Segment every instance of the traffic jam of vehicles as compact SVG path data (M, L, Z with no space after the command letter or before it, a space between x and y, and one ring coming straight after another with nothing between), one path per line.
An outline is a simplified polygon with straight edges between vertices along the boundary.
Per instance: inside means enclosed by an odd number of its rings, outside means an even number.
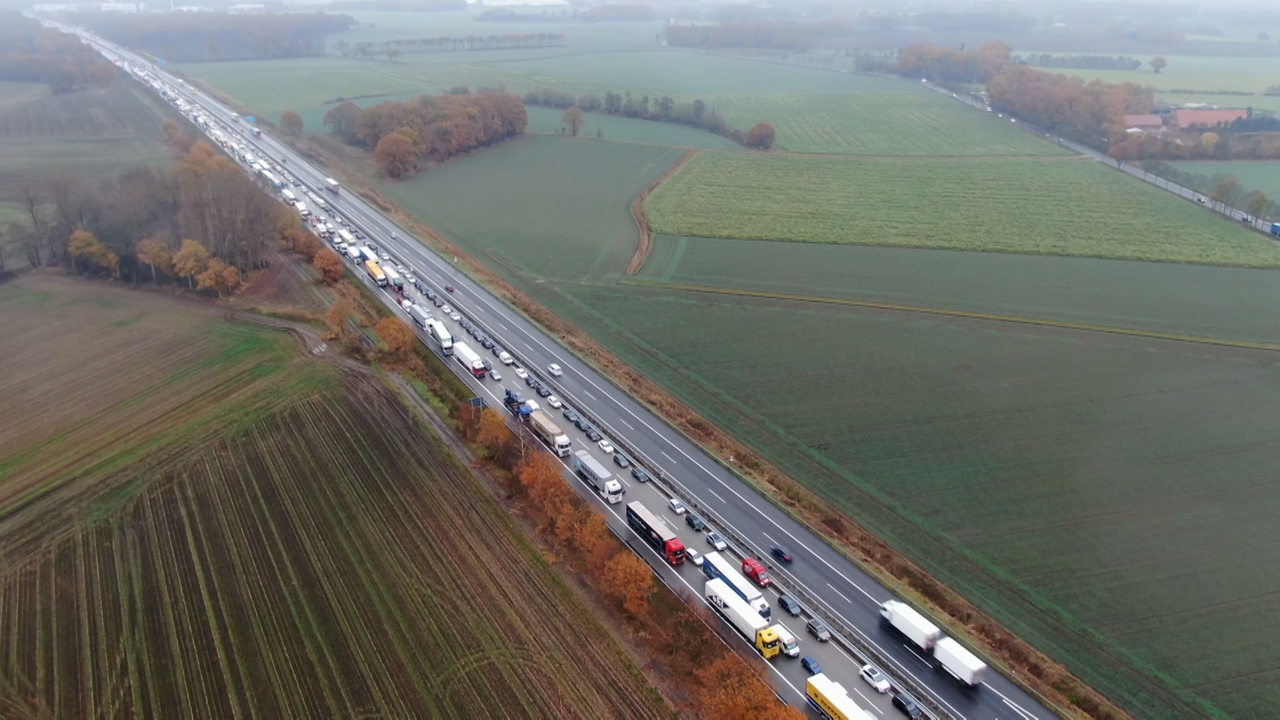
M860 719L876 717L852 696L889 695L893 706L909 717L926 717L927 710L899 682L873 663L797 597L795 589L780 587L773 574L805 559L769 539L767 554L753 552L748 540L734 536L729 527L714 527L712 513L679 492L663 469L617 437L608 437L584 405L573 403L561 384L574 367L565 360L542 367L526 363L457 305L467 301L453 284L432 285L421 272L391 253L400 237L377 238L371 227L358 227L354 214L338 214L345 197L339 182L327 176L313 188L291 170L285 156L269 157L260 147L261 131L244 118L218 119L216 112L201 106L177 81L166 82L161 73L116 60L120 66L167 99L287 206L293 207L312 232L330 244L357 274L394 297L395 305L438 353L455 361L466 377L488 387L514 421L567 465L572 475L607 506L619 506L627 525L664 564L677 570L736 634L768 662L795 659L804 676L803 692L809 706L827 718ZM966 688L979 687L988 668L979 658L906 603L890 598L878 608L883 626ZM821 647L839 646L863 683L855 693L825 673L818 657L805 654L787 623L804 623L804 631ZM706 548L693 548L676 533L682 517L691 537L702 536ZM626 497L633 484L647 487L641 500ZM785 618L775 618L769 599L773 597Z

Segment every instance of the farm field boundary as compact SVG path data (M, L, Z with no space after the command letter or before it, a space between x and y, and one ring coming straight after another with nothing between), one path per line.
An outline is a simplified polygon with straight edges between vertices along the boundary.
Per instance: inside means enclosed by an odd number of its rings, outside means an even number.
M1087 323L1020 316L1014 316L944 308L906 305L885 302L762 291L693 285L632 278L624 278L618 283L699 293L838 305L862 308L937 315L1078 330L1220 346L1275 351L1280 350L1280 344L1234 339L1197 336Z

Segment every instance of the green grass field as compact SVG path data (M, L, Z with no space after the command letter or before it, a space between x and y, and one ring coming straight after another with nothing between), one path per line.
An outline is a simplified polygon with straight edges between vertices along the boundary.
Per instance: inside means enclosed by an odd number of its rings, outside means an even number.
M1173 163L1179 170L1211 177L1221 174L1235 176L1247 191L1261 190L1271 199L1280 199L1280 161L1233 161L1227 162L1207 161Z
M579 138L548 136L530 136L456 160L404 182L384 184L383 191L396 202L432 224L470 252L531 279L593 283L618 278L638 244L638 232L629 212L633 197L680 158L680 150ZM478 206L501 210L477 213Z
M219 309L60 276L14 280L0 291L5 395L0 420L0 504L5 562L0 575L0 716L8 717L117 717L250 718L357 717L522 718L675 717L628 656L464 466L414 419L379 380L313 359L288 334L225 323ZM37 417L23 412L35 398L49 405ZM567 646L590 673L562 661Z
M996 122L985 113L909 83L867 78L885 84L880 88L843 94L779 95L747 95L717 98L713 104L734 126L746 128L758 121L771 122L777 129L777 147L791 152L897 156L1066 155L1062 148L1032 136L1007 123Z
M655 232L674 235L1019 252L1280 268L1280 248L1264 236L1239 228L1171 195L1088 161L1074 158L884 159L701 153L649 197L646 209Z

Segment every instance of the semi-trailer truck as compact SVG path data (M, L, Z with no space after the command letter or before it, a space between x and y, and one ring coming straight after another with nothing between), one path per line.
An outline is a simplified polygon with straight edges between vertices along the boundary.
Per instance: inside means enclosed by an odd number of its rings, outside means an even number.
M456 341L453 345L453 357L476 378L481 380L485 377L487 370L480 356L465 343Z
M809 677L806 682L806 697L808 704L827 720L876 720L874 716L856 703L848 694L847 689L821 672Z
M385 274L376 261L366 260L364 264L367 273L376 283L379 287L385 287L387 283Z
M988 666L974 654L950 637L943 637L934 644L934 657L945 671L970 687L976 687L981 683Z
M436 318L428 322L427 327L428 334L435 340L440 347L443 355L453 355L453 339L450 333L441 321Z
M387 276L388 282L392 287L399 291L403 291L404 287L404 281L400 273L393 268L387 267L383 269Z
M571 451L571 443L569 438L551 419L547 414L541 411L536 411L531 413L528 421L531 431L559 457L567 457Z
M683 563L687 555L685 546L675 533L640 502L635 500L626 506L626 518L630 527L672 566L678 566Z
M433 319L431 312L419 304L414 304L407 309L410 315L419 326L426 329L428 322Z
M585 450L580 450L574 454L574 467L576 474L580 477L602 497L610 504L616 504L622 501L623 488L619 480L613 477L611 472L596 460Z
M732 625L767 659L771 659L781 654L781 642L775 629L721 579L710 579L705 583L704 594L709 605Z
M914 609L902 602L895 600L888 600L881 604L880 613L882 620L905 636L924 652L931 652L935 644L943 635L939 628Z
M717 552L709 552L704 557L702 568L704 575L710 579L720 579L763 618L771 618L771 608L759 589L748 582L733 566L728 560Z

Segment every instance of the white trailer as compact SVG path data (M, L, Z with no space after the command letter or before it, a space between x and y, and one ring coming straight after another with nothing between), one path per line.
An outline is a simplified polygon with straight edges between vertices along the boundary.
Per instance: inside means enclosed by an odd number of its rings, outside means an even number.
M349 258L358 263L364 261L357 246L353 245L346 245L346 253Z
M309 217L311 214L304 201L298 200L300 201L295 202L294 206L302 217L305 218Z
M372 249L367 246L361 246L360 249L363 259L368 260L378 260L378 256Z
M336 231L340 242L345 243L352 247L356 246L356 240L352 233L346 229L340 229Z
M534 411L529 418L529 425L533 433L549 447L560 457L567 457L571 451L571 442L569 438L551 419L547 414L541 411Z
M888 600L881 605L880 614L883 620L896 629L921 649L926 652L931 651L934 645L943 635L940 629L913 608L900 601Z
M781 653L780 641L774 628L720 579L710 579L704 585L704 595L709 605L732 625L767 659L771 659Z
M297 198L293 191L289 189L285 189L280 192L282 197L287 203L292 204L297 202Z
M432 318L430 311L417 304L413 304L408 309L409 314L419 326L425 329Z
M453 354L453 340L451 335L447 329L441 321L437 319L433 319L428 322L427 327L428 334L438 343L444 356Z
M453 357L477 379L483 379L487 371L480 356L474 351L464 342L457 342L453 344Z
M611 504L616 504L622 501L623 488L620 482L612 476L609 470L602 465L584 449L574 453L574 468L577 475Z
M943 637L937 641L934 647L934 655L944 670L962 682L971 687L976 687L982 682L987 666L981 659L950 637Z
M324 182L326 189L335 194L339 193L340 185L335 179L331 178L325 178Z
M757 611L762 618L771 618L771 608L759 588L747 581L731 563L717 552L710 552L705 555L702 567L703 573L710 579L720 579L745 602Z

